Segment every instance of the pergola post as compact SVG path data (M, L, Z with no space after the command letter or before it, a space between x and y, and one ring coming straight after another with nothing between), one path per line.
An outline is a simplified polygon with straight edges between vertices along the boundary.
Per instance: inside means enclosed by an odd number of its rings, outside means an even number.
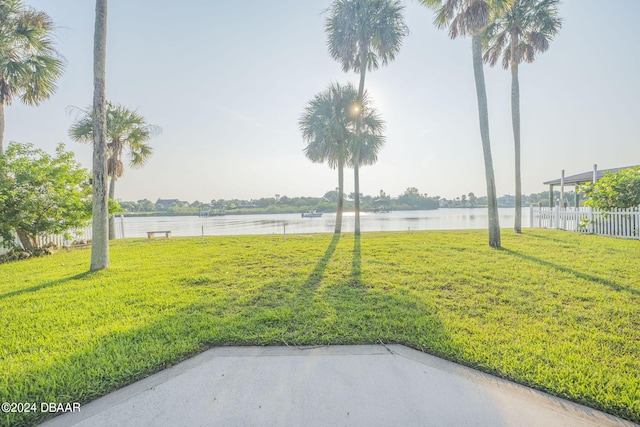
M557 228L567 229L566 228L566 215L567 214L563 213L562 217L563 217L562 225L560 225L560 209L564 212L565 208L565 197L564 193L565 177L565 170L563 169L561 173L561 192L559 205L558 210L558 224Z
M576 211L580 209L581 198L578 192L580 186L590 182L595 184L604 173L614 173L620 170L635 167L640 167L640 165L618 168L606 169L599 172L598 165L594 163L593 170L570 176L565 176L565 171L562 169L562 178L544 182L544 185L549 185L549 207L555 216L564 216L564 214L557 213L558 209L562 209L575 205ZM565 199L564 186L574 186L575 197L572 203ZM554 188L561 185L560 197L560 203L554 198ZM566 217L562 220L566 222Z
M560 182L561 188L560 201L559 206L562 208L566 207L565 206L564 199L564 195L565 175L565 170L563 169L561 173L561 184Z

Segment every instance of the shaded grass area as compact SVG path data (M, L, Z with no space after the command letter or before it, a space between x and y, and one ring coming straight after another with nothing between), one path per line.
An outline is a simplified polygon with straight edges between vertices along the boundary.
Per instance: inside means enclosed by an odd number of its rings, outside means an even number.
M640 420L640 242L535 229L519 235L504 232L502 250L488 248L485 231L455 231L346 234L339 238L329 235L212 237L203 245L200 238L116 241L111 247L112 269L87 274L90 251L80 250L0 266L0 402L86 402L171 365L212 345L282 345L400 343L484 370L635 421ZM0 414L0 424L21 425L41 420L42 414Z

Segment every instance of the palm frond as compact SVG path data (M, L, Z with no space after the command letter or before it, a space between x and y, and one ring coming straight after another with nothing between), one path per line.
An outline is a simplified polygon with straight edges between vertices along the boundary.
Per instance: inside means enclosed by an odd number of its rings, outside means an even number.
M302 115L299 120L299 127L306 145L303 150L307 158L316 163L326 162L331 168L335 168L347 158L348 148L347 144L350 133L354 133L355 123L355 116L350 112L357 99L357 91L351 84L343 85L334 82L324 91L318 94L307 104Z
M64 59L56 50L51 36L56 27L47 14L28 7L24 7L20 1L14 0L3 0L0 4L0 68L0 101L6 104L10 104L14 97L19 97L25 104L36 105L50 97L56 90L56 81L64 70Z
M151 146L145 143L139 143L135 145L131 144L129 152L129 166L135 169L142 168L147 162L153 153L153 150Z
M360 72L364 67L368 70L375 70L381 66L386 65L395 58L408 31L403 18L404 7L399 0L335 0L329 10L330 15L324 25L328 36L327 42L330 55L341 64L342 70ZM362 64L363 53L367 64Z
M153 154L153 149L148 143L152 136L158 135L162 130L159 126L147 124L144 117L135 110L131 110L121 105L107 102L107 150L109 155L108 170L109 176L120 178L124 170L121 158L124 152L128 152L129 166L133 168L142 168ZM75 141L87 143L93 143L93 109L89 107L83 110L77 107L67 107L67 113L76 114L76 118L69 130L69 136Z
M453 39L469 35L483 31L493 20L497 16L501 15L516 0L419 0L421 3L435 11L434 24L441 29L449 27L449 36Z
M559 31L562 25L562 21L558 15L558 8L559 0L515 0L500 14L495 16L492 22L484 31L482 37L484 47L485 46L483 58L485 62L492 66L496 64L498 58L502 55L502 65L505 69L510 67L511 63L534 62L537 53L542 53L549 49L550 42ZM512 46L515 46L513 58L511 54Z

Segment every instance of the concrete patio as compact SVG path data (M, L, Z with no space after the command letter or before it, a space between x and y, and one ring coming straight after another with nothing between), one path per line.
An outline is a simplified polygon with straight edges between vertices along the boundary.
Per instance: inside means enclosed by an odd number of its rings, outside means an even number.
M80 412L64 414L42 424L47 427L64 426L110 427L119 426L397 426L630 426L634 424L592 409L399 345L367 345L361 346L287 347L222 347L212 349L184 362L121 389L81 407Z

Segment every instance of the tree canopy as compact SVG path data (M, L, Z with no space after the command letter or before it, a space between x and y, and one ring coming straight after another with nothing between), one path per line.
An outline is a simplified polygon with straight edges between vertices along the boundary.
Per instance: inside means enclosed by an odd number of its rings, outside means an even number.
M337 0L332 3L329 17L326 22L325 27L328 37L328 46L331 57L340 63L343 71L347 72L352 70L358 73L375 70L393 60L399 51L403 40L408 32L403 15L404 7L400 1L394 0Z
M14 231L16 231L24 249L32 251L40 247L40 236L48 234L62 234L72 229L84 226L91 217L90 198L91 200L90 173L76 161L73 153L66 151L63 144L58 145L54 157L30 144L21 144L12 142L7 148L5 155L0 157L0 174L3 178L0 182L0 230L1 244L6 247L15 246Z
M531 63L535 60L536 54L547 51L554 36L557 35L562 25L562 21L558 14L558 8L559 0L515 0L504 12L496 17L485 29L482 36L485 47L483 60L492 66L501 61L502 68L506 69L523 62Z
M37 105L48 98L55 92L57 79L62 74L64 63L62 58L55 48L52 37L54 25L50 18L46 13L24 6L20 0L2 0L0 4L0 155L3 154L4 120L4 106L11 104L14 98L18 98L24 103L30 105Z
M123 153L127 152L129 160L129 166L133 168L143 167L152 154L152 148L148 143L152 136L156 135L162 131L158 126L148 124L140 113L119 104L115 104L108 102L106 110L107 145L107 153L108 157L107 166L108 176L118 179L123 175L124 165L122 158ZM94 143L93 128L94 123L92 110L90 106L86 109L78 109L80 116L72 125L69 131L69 136L76 141L86 143Z

